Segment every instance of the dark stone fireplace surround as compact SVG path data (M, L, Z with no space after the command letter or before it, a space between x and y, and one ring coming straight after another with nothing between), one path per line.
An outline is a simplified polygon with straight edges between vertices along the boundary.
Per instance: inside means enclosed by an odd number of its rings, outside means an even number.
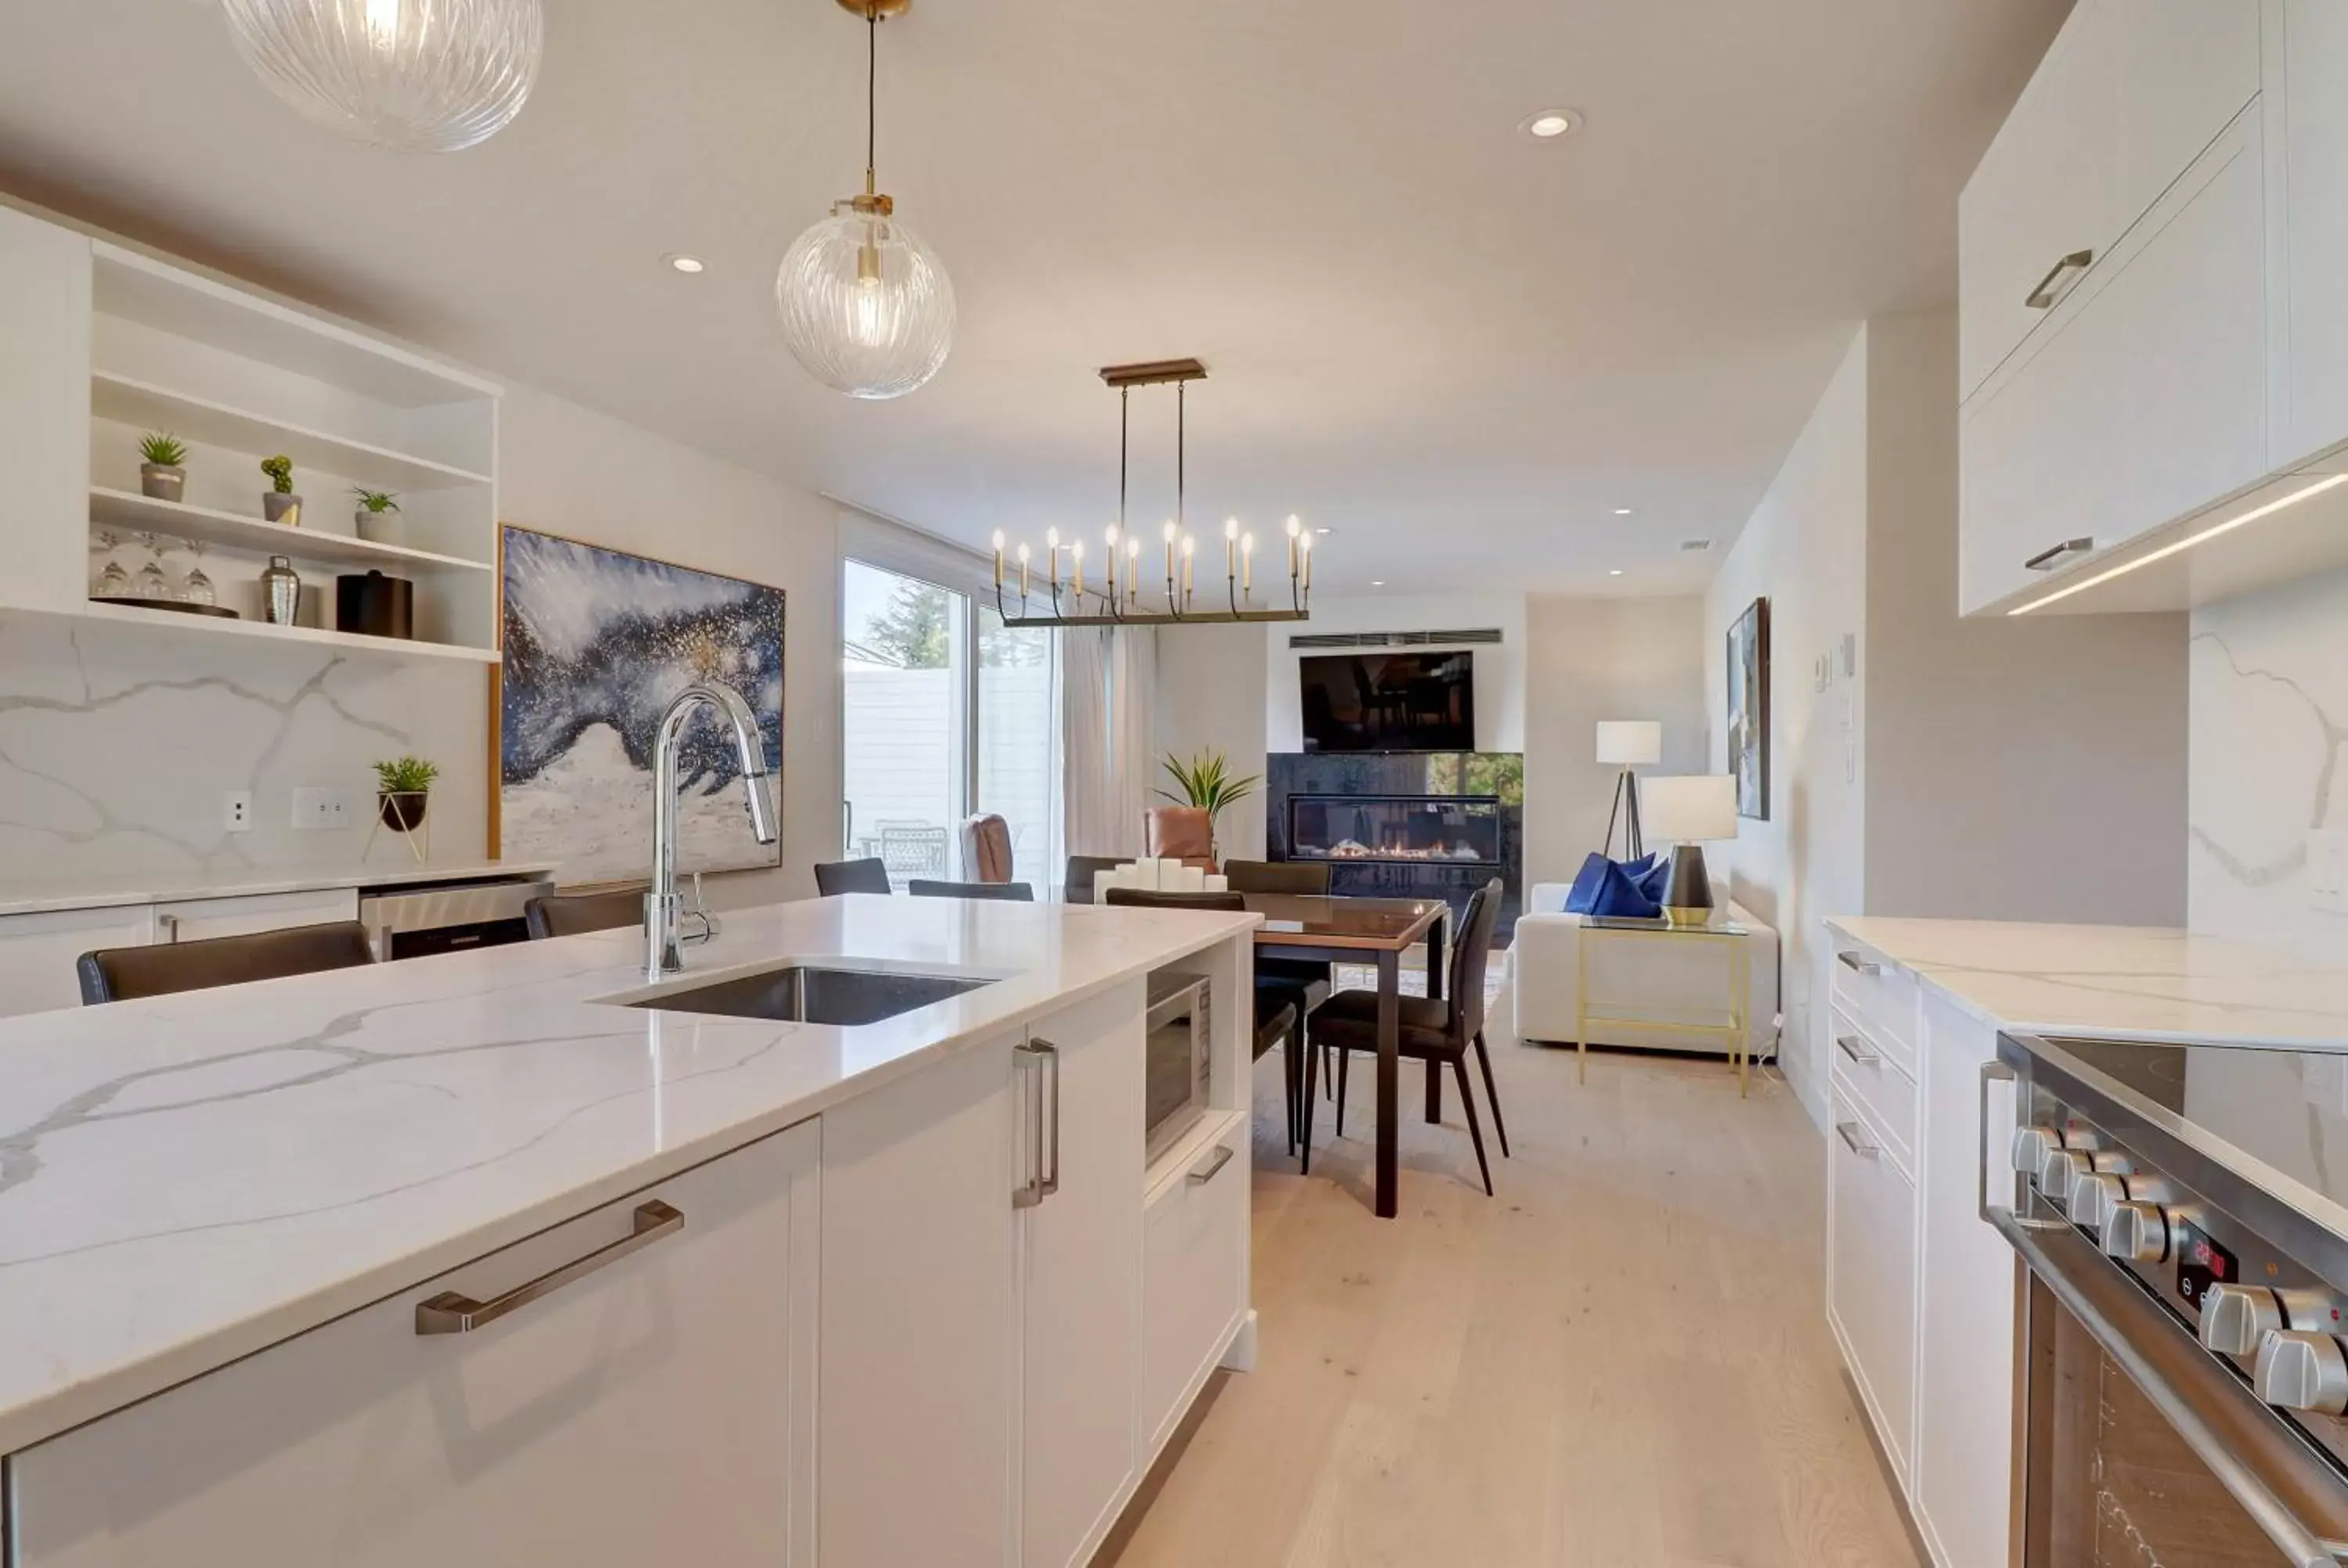
M1267 758L1265 795L1268 857L1330 865L1334 894L1443 898L1459 914L1475 889L1497 876L1503 884L1502 906L1496 943L1507 945L1521 907L1523 825L1521 753L1275 753ZM1315 854L1310 837L1316 826L1329 840L1348 840L1342 854ZM1359 803L1363 810L1347 812L1346 803ZM1308 841L1296 841L1301 825Z

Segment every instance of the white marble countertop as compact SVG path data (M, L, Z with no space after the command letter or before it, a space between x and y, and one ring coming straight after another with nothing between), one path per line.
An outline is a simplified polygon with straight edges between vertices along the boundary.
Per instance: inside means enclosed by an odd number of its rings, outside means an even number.
M400 862L385 861L369 866L249 868L221 872L163 872L40 881L0 880L0 916L131 906L152 903L344 888L366 889L391 886L534 876L554 872L560 863L538 861L417 862L404 856Z
M642 992L641 933L629 929L0 1021L0 1455L21 1448L386 1296L796 1122L932 1060L1251 928L1255 915L850 896L726 913L718 941L689 950L685 986L800 959L850 958L920 970L1000 977L1000 982L867 1028L778 1023L617 1007L599 999Z
M2116 1038L2348 1050L2348 968L2328 966L2246 944L2168 928L1838 916L1826 924L1913 974L1977 1017L1998 1027L2030 1032L2094 1033Z

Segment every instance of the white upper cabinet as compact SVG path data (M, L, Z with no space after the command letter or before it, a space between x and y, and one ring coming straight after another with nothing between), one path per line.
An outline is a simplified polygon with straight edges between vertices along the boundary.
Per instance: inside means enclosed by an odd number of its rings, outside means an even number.
M2270 466L2278 471L2305 464L2348 438L2348 7L2334 0L2288 0L2281 5L2280 36L2269 44L2268 132L2281 145L2272 163L2276 186L2272 215L2274 318L2283 346L2276 361L2275 409Z

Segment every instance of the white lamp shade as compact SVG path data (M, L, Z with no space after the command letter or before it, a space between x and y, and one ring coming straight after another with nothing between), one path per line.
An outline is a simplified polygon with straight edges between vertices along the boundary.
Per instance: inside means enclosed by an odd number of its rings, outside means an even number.
M1734 839L1737 835L1735 781L1733 774L1650 776L1642 781L1642 825L1650 842L1684 843Z
M1655 721L1600 721L1596 726L1596 759L1599 764L1622 766L1657 764L1662 756L1662 724Z

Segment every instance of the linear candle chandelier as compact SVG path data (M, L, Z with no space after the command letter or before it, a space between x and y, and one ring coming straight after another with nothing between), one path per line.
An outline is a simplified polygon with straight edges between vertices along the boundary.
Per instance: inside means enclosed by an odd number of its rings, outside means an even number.
M1203 604L1194 591L1198 543L1186 528L1186 384L1207 378L1205 366L1195 358L1105 367L1098 374L1120 396L1120 453L1117 521L1106 531L1104 569L1087 590L1083 538L1064 541L1056 527L1045 530L1042 583L1037 585L1033 552L1024 540L1015 547L1015 599L1006 599L1005 538L1000 530L993 536L995 603L1004 626L1012 628L1272 622L1309 620L1313 537L1293 515L1285 520L1287 594L1259 606L1252 592L1256 538L1233 517L1225 521L1226 596L1220 607L1211 599L1211 580ZM1127 515L1130 391L1135 387L1171 383L1177 389L1177 487L1175 517L1163 524L1163 590L1160 598L1154 549L1146 567L1143 539L1128 527Z

